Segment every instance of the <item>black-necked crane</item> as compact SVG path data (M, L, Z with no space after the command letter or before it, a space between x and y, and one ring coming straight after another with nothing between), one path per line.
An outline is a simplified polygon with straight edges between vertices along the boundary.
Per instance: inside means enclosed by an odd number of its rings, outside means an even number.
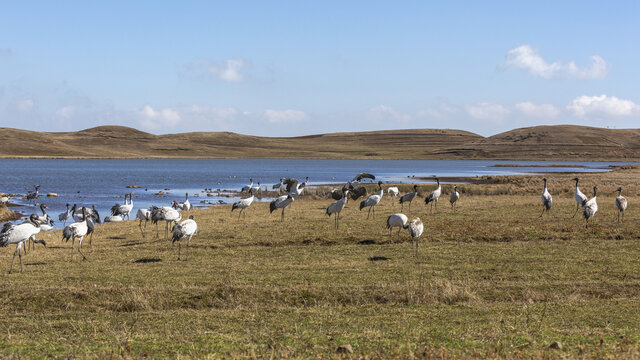
M619 224L620 222L620 216L622 213L622 222L624 222L624 213L627 207L627 200L626 198L622 196L622 187L620 187L615 191L619 193L615 200L615 203L618 210L618 214L617 219Z
M187 238L187 257L191 238L197 233L197 224L194 220L193 214L188 218L190 219L185 220L180 223L175 225L172 232L172 243L178 242L179 248L178 260L180 260L181 250L181 241L185 238Z
M580 191L579 186L579 178L577 177L571 180L575 181L575 191L574 198L576 202L576 210L574 213L573 218L577 214L580 208L584 206L587 201L587 197Z
M151 210L149 209L144 209L140 208L137 212L136 215L136 219L140 220L139 221L139 226L143 238L145 237L145 233L144 232L146 229L147 224L150 219L151 221ZM142 225L142 221L145 221L144 231Z
M63 226L66 226L66 221L71 217L71 213L70 204L67 203L66 206L66 212L61 212L58 217L60 222L61 221L63 222Z
M110 215L112 216L107 216L103 219L103 223L107 223L122 222L124 221L124 218L120 215Z
M289 205L294 201L294 199L290 194L288 195L281 196L270 202L270 213L278 209L282 209L281 217L281 221L284 221L285 208Z
M152 206L151 211L151 217L152 223L156 225L156 238L159 237L158 224L159 221L165 221L165 238L168 238L169 229L171 223L177 223L181 218L180 212L172 207L160 207ZM178 202L174 201L174 205Z
M84 220L79 222L76 222L65 227L63 231L63 239L66 243L70 238L72 241L71 250L71 254L73 258L75 238L78 238L78 251L82 256L85 261L87 257L81 252L82 241L89 231L89 227L93 225L89 218L87 213L87 209L83 207L82 209L82 213Z
M243 186L241 190L241 192L248 192L253 186L253 180L254 179L250 178L250 184L248 185Z
M455 207L456 203L460 197L460 193L458 192L458 188L455 184L453 192L451 192L449 199L453 211L455 211Z
M352 185L354 184L358 184L364 179L369 179L374 180L376 179L374 175L367 173L361 173L357 175L350 181L347 183Z
M391 187L387 188L387 194L389 195L392 206L393 208L395 205L395 200L399 195L399 190L397 186L393 186L395 187Z
M342 198L328 206L325 213L329 216L334 215L334 225L337 230L339 227L340 213L344 208L348 200L348 196L349 190L344 190Z
M298 196L302 194L304 189L308 183L310 177L306 177L306 179L303 183L299 183L298 179L292 178L288 178L284 179L283 183L286 187L285 189L287 194L288 194L292 196Z
M125 217L130 220L130 213L133 208L133 204L132 195L134 193L129 193L124 195L124 204L115 204L115 205L111 207L111 212L112 216L120 216L123 220ZM130 199L130 202L127 202L127 199Z
M386 227L389 231L390 241L391 244L392 242L392 231L394 227L398 227L398 238L400 238L400 232L404 227L408 220L408 218L406 215L399 213L391 215L387 218Z
M410 214L411 203L417 195L418 193L418 187L417 185L413 185L413 190L415 191L406 194L400 197L399 203L401 204L401 211L403 211L404 202L405 203L409 202L409 216Z
M36 214L38 218L38 221L42 224L47 224L52 220L46 211L48 208L44 203L40 204L35 204L38 205L42 213L42 215L38 215Z
M35 191L36 192L31 192L26 195L26 199L30 201L33 200L37 199L39 197L39 193L40 185L34 185Z
M251 190L256 193L260 192L261 188L261 183L259 182L256 184L258 185L252 186L250 190Z
M12 244L16 244L16 249L13 256L9 273L12 273L12 269L16 254L19 256L20 268L20 272L23 272L21 248L25 242L40 232L40 225L36 214L32 214L29 219L29 221L19 225L15 225L10 223L5 223L0 233L0 247L5 247ZM43 240L35 240L34 242L43 244L45 247L47 243Z
M233 203L231 210L232 213L235 209L240 209L238 218L240 218L240 216L244 214L246 218L246 215L245 210L251 205L255 198L254 194L253 193L253 189L249 189L249 197L242 199L237 202Z
M86 210L86 214L91 217L94 223L96 223L100 224L101 222L100 216L96 208L95 203L94 206L93 204L91 209L84 207L81 208L79 213L76 205L75 203L72 209L72 216L75 222L79 222L84 221L84 216L82 210L82 209Z
M548 190L547 183L547 179L543 177L544 187L543 192L541 196L542 202L542 207L543 205L542 211L540 217L542 217L545 211L550 211L552 204L552 197Z
M184 211L188 211L192 210L192 205L190 202L188 197L189 197L188 193L185 193L185 200L183 204L182 202L182 210Z
M431 204L430 211L431 213L433 210L433 206L435 202L436 211L437 213L437 204L439 200L439 198L441 194L441 186L439 180L439 178L435 177L435 179L437 182L437 188L428 195L425 199L425 203L426 205Z
M593 226L593 218L597 212L598 211L597 198L597 193L598 187L594 185L593 192L593 197L586 202L583 208L583 216L586 222L585 227L588 227L589 221L590 219Z
M286 178L280 178L280 182L272 186L272 190L278 190L276 191L281 192L284 187L283 183L285 179Z
M419 250L418 249L419 242L419 238L422 234L424 229L424 227L423 223L420 218L415 218L407 225L402 226L406 229L408 229L412 240L412 248L414 248L414 243L415 245L415 251Z
M369 219L369 216L373 209L373 217L375 220L375 207L381 200L384 194L384 191L382 187L382 181L378 181L379 191L379 192L370 196L366 199L362 201L361 202L359 207L360 211L365 207L369 207L369 209L367 219Z

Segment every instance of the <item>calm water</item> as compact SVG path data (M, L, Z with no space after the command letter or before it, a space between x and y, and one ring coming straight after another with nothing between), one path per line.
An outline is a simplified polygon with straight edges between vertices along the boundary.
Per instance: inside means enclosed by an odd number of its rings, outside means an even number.
M310 178L310 184L343 183L359 172L370 172L383 181L413 182L412 176L431 176L435 174L445 177L515 174L537 172L576 171L607 171L609 165L626 164L613 162L571 162L448 160L334 160L312 159L0 159L0 192L23 194L35 184L41 185L41 193L56 192L57 198L40 197L39 201L47 204L50 213L57 221L57 214L65 210L65 203L84 205L96 205L102 217L108 215L108 209L116 202L121 203L123 193L130 191L134 193L134 215L137 208L153 205L169 205L172 200L184 201L185 192L190 192L190 202L195 206L200 206L203 199L215 203L219 198L206 196L203 192L204 188L238 190L249 182L250 177L271 188L282 177ZM492 167L497 164L526 164L531 165L564 164L568 167ZM160 190L168 192L165 196L151 195ZM141 189L127 189L126 185L139 185ZM28 204L24 199L16 198L12 202ZM34 212L32 208L21 208L24 213ZM221 198L229 203L235 199ZM571 167L579 164L586 167Z

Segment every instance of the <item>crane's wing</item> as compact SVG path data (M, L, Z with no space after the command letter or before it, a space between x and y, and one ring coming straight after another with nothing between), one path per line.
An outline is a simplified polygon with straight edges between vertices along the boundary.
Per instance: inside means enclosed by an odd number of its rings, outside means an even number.
M339 189L334 189L331 191L331 195L332 199L337 200L338 200L342 199L343 195L343 191Z
M293 189L297 189L298 181L298 179L292 178L288 178L283 181L283 184L287 185L286 186L286 191L289 192Z
M354 177L352 181L359 181L366 178L370 179L375 180L375 176L371 174L367 173L361 173Z
M354 187L350 190L349 194L352 199L353 200L357 200L358 198L366 196L367 192L366 188L363 186L356 186L358 187Z

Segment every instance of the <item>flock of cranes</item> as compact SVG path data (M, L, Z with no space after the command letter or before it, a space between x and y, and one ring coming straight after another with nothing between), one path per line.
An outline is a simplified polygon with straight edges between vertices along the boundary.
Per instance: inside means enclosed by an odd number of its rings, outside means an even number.
M170 206L153 206L149 209L139 208L134 219L139 220L140 236L145 237L147 223L150 221L156 225L156 238L160 237L158 223L165 222L165 238L169 238L170 230L172 243L178 242L178 259L181 259L181 241L187 239L187 255L192 237L197 235L198 226L193 216L181 222L183 211L189 211L193 208L186 193L184 202L173 201ZM382 180L377 182L378 191L367 197L367 190L363 183L364 179L375 180L375 175L362 172L341 186L331 191L331 196L335 201L326 208L325 213L329 217L334 216L334 228L339 229L341 214L348 201L362 199L359 204L360 211L368 207L367 220L371 217L375 218L375 209L380 203L385 193ZM45 241L35 239L39 232L53 230L53 219L48 215L46 204L37 204L42 214L33 214L22 224L5 223L0 232L0 247L16 244L9 272L12 273L15 256L19 257L20 267L22 273L22 249L26 253L26 243L47 245ZM82 250L82 242L88 235L90 247L96 223L101 224L101 217L94 205L90 208L66 205L66 211L59 214L58 218L65 226L62 232L62 240L67 241L71 240L71 253L73 257L76 238L78 242L77 249L82 258L87 259ZM420 218L409 219L412 201L418 196L418 186L413 184L413 190L401 196L397 186L387 187L386 192L392 199L392 205L398 197L402 212L387 216L386 227L389 231L389 241L393 244L393 232L396 227L398 238L402 229L408 230L412 241L412 248L418 249L418 241L424 230L424 225ZM281 209L281 221L285 221L285 211L305 189L309 181L308 176L303 183L294 178L283 178L271 188L285 194L271 201L269 205L270 213ZM575 193L576 209L573 218L581 208L587 228L591 223L598 210L597 197L598 186L593 186L593 197L589 198L579 190L579 178L572 179L575 183ZM111 214L102 220L104 222L120 222L129 220L134 207L133 193L126 193L122 204L113 204L110 210ZM246 215L246 210L255 201L255 195L260 189L260 184L253 186L253 179L250 179L250 184L242 187L241 192L247 192L248 196L232 204L231 211L239 210L238 218ZM438 186L425 197L425 205L430 206L430 213L437 212L437 205L442 193L442 189L439 177L433 176ZM543 207L540 217L551 210L553 202L546 178L543 178L544 187L541 198ZM615 202L618 212L618 222L624 222L624 213L627 207L627 201L618 187ZM456 211L456 205L460 198L457 184L449 195L449 200L452 210ZM405 203L408 203L408 216L402 213ZM29 194L27 198L33 194L37 197L39 186L35 186L35 192Z
M585 227L589 228L589 223L593 224L593 220L598 210L597 197L598 188L596 184L593 188L593 196L589 199L579 188L579 178L577 177L571 180L575 182L575 189L574 198L576 202L576 210L573 215L574 218L575 216L582 207L583 217L585 221ZM615 190L618 194L615 200L615 204L617 209L617 223L624 222L624 214L627 208L627 199L622 196L622 187ZM541 198L543 207L540 217L542 217L545 212L549 212L551 209L553 201L547 185L547 179L543 177L543 182L544 186Z

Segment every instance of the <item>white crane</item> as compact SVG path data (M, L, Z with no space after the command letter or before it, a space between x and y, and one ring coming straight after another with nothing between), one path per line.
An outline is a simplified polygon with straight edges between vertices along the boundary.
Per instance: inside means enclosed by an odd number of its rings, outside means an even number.
M547 179L543 177L544 187L543 192L541 196L543 208L540 217L542 217L545 211L550 211L550 209L552 205L552 197L548 190L547 185Z
M165 237L168 238L168 234L171 223L177 223L181 218L181 213L172 207L159 207L153 206L151 209L151 217L152 223L156 225L156 238L159 237L158 227L157 225L159 221L165 221L166 224L165 229ZM174 204L178 203L174 200Z
M63 212L59 214L58 219L63 222L63 226L66 226L66 222L71 216L70 204L67 203L66 206L66 212Z
M133 202L132 197L133 193L127 193L129 194L125 194L124 200L124 204L115 204L115 205L111 207L111 212L112 216L121 216L119 217L130 219L130 213L132 210L134 205ZM129 198L130 202L127 202L127 198Z
M334 224L336 229L340 228L339 227L340 213L344 208L347 202L348 198L348 194L349 190L344 190L343 195L341 199L329 205L326 210L326 214L330 217L333 213L334 217Z
M249 192L249 197L240 200L232 205L231 211L233 212L236 209L240 209L238 218L240 218L240 216L244 214L246 218L246 216L245 209L249 207L252 203L253 202L255 197L253 193L253 189L252 188Z
M587 201L587 197L580 190L578 185L579 183L579 178L577 177L572 180L575 181L575 193L574 197L576 202L576 210L574 213L573 218L577 214L580 208L584 206Z
M94 222L100 224L101 222L100 216L94 204L91 209L84 207L82 207L78 213L76 203L72 208L72 216L74 220L74 221L79 222L84 221L84 216L82 210L82 209L86 210L86 214L90 217L91 217Z
M283 183L285 179L286 178L280 178L280 182L278 184L274 184L272 187L272 190L278 190L278 192L281 192L284 187Z
M387 194L389 195L391 203L393 208L395 204L395 200L399 195L399 191L398 187L394 186L395 187L391 187L387 188Z
M181 223L174 226L173 231L172 243L178 242L179 248L178 260L180 260L181 250L181 241L185 238L187 238L187 257L191 238L197 233L197 224L194 220L194 216L190 216L189 219L182 221Z
M453 211L455 211L455 207L456 203L460 197L460 194L459 194L457 185L454 186L454 191L451 193L449 198L451 206Z
M37 199L39 197L39 193L40 185L34 185L35 191L36 192L31 192L27 194L26 199L30 201L31 200Z
M185 201L182 205L182 210L184 211L188 211L192 210L192 205L189 200L188 197L189 196L187 192L185 195Z
M21 258L22 256L21 249L25 241L33 237L40 232L40 225L36 214L32 214L29 219L29 221L19 225L15 225L10 223L5 223L0 233L0 247L5 247L12 244L16 244L16 249L13 256L9 273L12 273L12 269L16 254L19 256L20 268L20 272L23 273L23 268ZM46 246L46 242L43 240L34 240L34 242L40 243Z
M412 240L412 248L414 248L414 243L415 245L415 250L417 253L419 242L419 238L422 234L424 229L424 227L423 223L420 218L415 218L407 225L403 226L404 228L409 230Z
M627 200L626 198L622 196L622 187L620 187L616 190L618 193L618 195L615 200L615 203L618 210L618 214L617 219L618 217L618 223L620 223L620 216L622 213L622 222L624 222L624 213L627 207Z
M47 224L53 221L50 217L46 211L47 208L48 210L48 208L44 203L42 204L37 204L35 205L39 205L42 215L37 215L39 223L41 224Z
M258 192L261 190L261 184L259 181L256 186L252 186L250 190L252 190L257 193Z
M103 223L105 223L122 222L124 221L123 217L120 215L111 215L113 216L108 216L103 219Z
M143 238L145 237L145 233L143 232L147 229L146 228L148 222L151 218L151 210L149 209L144 209L141 208L137 211L136 215L136 219L140 220L139 221L139 226ZM142 221L145 221L144 231L142 225Z
M82 242L84 238L89 232L90 227L93 228L93 223L89 219L89 217L87 213L87 209L83 207L82 209L82 213L84 220L79 222L76 222L65 227L63 231L63 240L67 241L70 239L72 240L71 253L73 258L75 238L78 238L78 251L82 256L85 261L86 257L81 251Z
M366 199L362 201L361 202L359 207L360 211L365 207L369 207L369 209L367 219L369 219L369 214L370 216L372 209L373 211L373 217L375 220L375 207L381 200L384 194L384 191L382 187L382 181L378 181L379 191L379 192L370 196Z
M284 221L284 218L285 208L289 205L294 201L294 199L290 194L288 195L281 196L270 202L270 213L271 213L277 209L282 209L281 217L281 221Z
M5 205L9 202L10 198L7 196L4 196L0 197L0 206L7 206Z
M241 192L248 192L253 186L253 180L254 179L250 178L250 184L248 185L244 185L246 186L242 187Z
M435 202L435 209L437 214L437 204L439 200L439 198L441 194L441 186L439 180L439 178L435 177L435 179L437 182L437 188L428 195L425 199L425 203L426 205L431 204L430 210L430 214L433 210L433 206Z
M399 203L401 204L401 211L403 211L403 209L404 203L408 202L409 204L409 213L410 215L410 211L411 203L413 200L417 195L418 194L417 185L414 185L413 188L414 191L406 194L400 197Z
M386 227L389 231L390 241L391 244L392 242L392 231L394 227L398 227L398 238L400 238L400 232L404 227L408 220L408 218L406 215L399 213L391 215L387 218Z
M598 187L594 185L593 192L593 197L586 202L583 208L583 216L585 220L586 224L585 226L588 227L589 221L590 219L593 226L593 218L597 212L598 211L597 198L597 191Z

